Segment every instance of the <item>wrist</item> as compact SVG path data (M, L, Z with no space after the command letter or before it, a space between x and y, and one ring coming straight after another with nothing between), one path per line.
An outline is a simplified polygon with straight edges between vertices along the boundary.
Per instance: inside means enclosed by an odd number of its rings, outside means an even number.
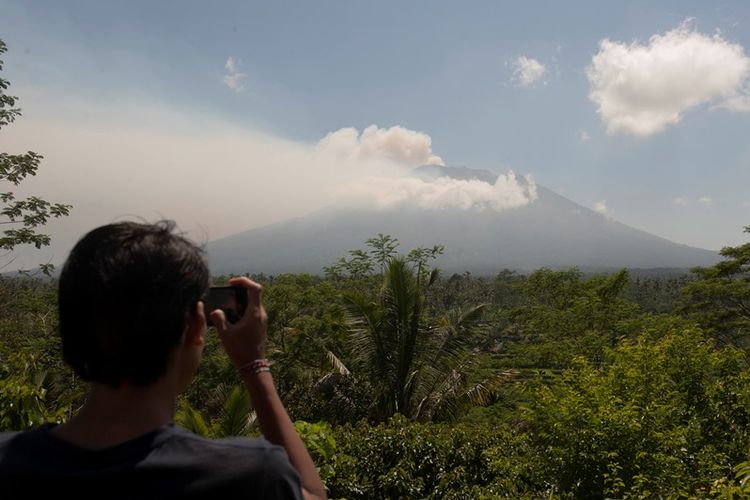
M260 360L266 359L265 349L261 348L251 349L242 352L242 356L230 356L231 361L235 368L235 369L240 370L244 366L255 361Z
M275 391L275 387L272 375L270 371L264 371L257 373L244 375L240 373L240 377L250 392L253 398L257 397L271 390Z
M238 367L237 370L241 377L256 375L266 372L270 372L272 364L268 359L263 358L259 358L246 363Z

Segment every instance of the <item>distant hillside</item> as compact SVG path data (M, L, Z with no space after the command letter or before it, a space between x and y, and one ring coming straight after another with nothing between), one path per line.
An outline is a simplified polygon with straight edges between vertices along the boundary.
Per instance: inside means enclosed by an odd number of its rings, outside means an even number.
M350 250L363 247L363 241L381 232L399 238L402 252L414 247L443 243L447 249L437 265L447 272L471 272L477 274L493 274L504 268L524 271L544 267L555 268L577 266L585 270L608 270L620 268L687 268L698 265L711 265L720 259L717 253L676 243L617 222L565 198L542 186L537 186L538 199L528 205L498 213L491 209L477 210L404 208L380 210L355 210L335 206L298 218L243 232L209 243L208 250L212 273L263 272L267 273L296 272L320 273L323 267L331 264ZM414 176L427 180L441 176L463 179L476 179L493 183L497 176L487 171L458 168L430 166L414 170Z

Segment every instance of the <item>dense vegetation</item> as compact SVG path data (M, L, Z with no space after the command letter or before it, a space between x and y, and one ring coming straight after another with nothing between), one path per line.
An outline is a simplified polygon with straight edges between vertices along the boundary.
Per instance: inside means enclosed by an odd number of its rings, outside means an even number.
M395 239L381 234L327 269L326 278L307 275L254 276L264 284L269 320L269 351L280 392L314 456L332 498L618 497L743 497L749 494L750 373L747 338L750 328L750 244L723 250L724 262L683 276L631 276L626 270L607 275L585 275L577 270L540 270L525 276L506 270L493 277L443 276L429 266L442 247L416 249L400 257ZM5 278L0 281L0 430L26 429L47 421L64 421L80 405L86 390L61 362L56 331L56 290L53 282ZM181 424L208 437L258 433L248 398L214 336L210 336L199 373L180 404L177 418Z

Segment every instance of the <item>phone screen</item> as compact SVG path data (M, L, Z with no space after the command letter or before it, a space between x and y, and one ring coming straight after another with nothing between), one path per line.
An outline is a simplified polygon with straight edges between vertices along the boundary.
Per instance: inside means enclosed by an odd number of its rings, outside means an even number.
M226 318L230 324L234 324L241 318L245 311L247 303L247 293L244 287L240 286L212 286L204 299L204 309L208 326L213 326L210 316L211 311L218 309L223 310Z

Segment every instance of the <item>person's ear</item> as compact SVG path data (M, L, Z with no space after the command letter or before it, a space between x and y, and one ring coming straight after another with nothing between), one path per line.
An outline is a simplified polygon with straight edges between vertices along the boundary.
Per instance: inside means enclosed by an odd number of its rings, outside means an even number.
M198 346L203 346L205 343L206 319L204 309L204 304L202 301L198 301L193 311L188 316L188 320L186 340L193 345Z

